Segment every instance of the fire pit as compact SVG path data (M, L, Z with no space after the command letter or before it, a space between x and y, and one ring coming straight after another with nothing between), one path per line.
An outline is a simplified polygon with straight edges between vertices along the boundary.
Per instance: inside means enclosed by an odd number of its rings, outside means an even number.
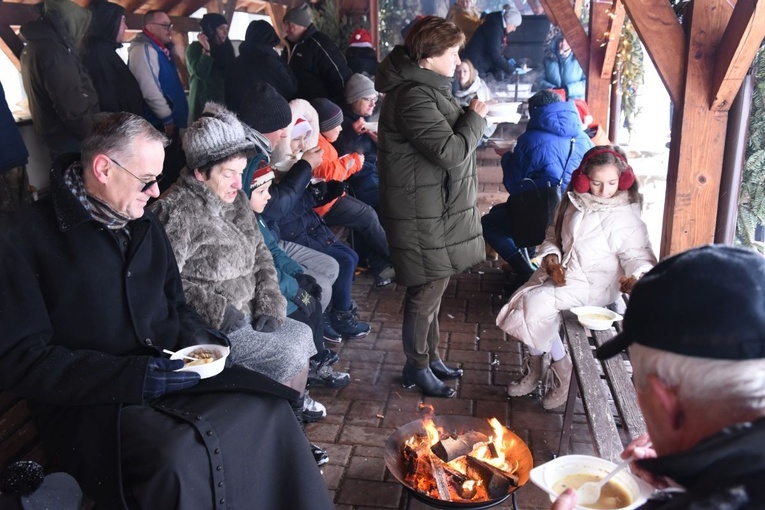
M527 482L533 465L532 455L526 444L515 434L497 421L478 418L445 415L413 421L397 429L386 442L385 451L386 466L396 479L411 491L413 495L427 504L439 508L488 508L502 503L515 491Z

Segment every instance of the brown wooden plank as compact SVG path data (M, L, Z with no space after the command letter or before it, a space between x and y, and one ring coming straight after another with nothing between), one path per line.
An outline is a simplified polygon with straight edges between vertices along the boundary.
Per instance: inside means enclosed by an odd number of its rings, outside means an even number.
M611 8L608 14L610 18L607 42L601 74L600 78L610 80L615 66L616 56L620 40L621 32L626 15L625 9L621 0L614 0Z
M716 50L728 23L731 11L715 0L694 0L690 5L684 19L689 24L689 41L686 54L687 68L682 101L676 105L673 129L673 143L670 152L661 247L661 258L693 247L713 242L716 222L718 200L728 116L726 111L714 111L709 109L709 101Z
M639 407L635 388L621 355L602 362L608 383L623 425L629 437L633 439L646 432L646 428L642 413ZM593 331L595 342L598 347L612 338L615 333L611 330L606 331Z
M580 325L575 315L568 310L562 313L565 336L579 385L580 393L598 456L614 462L619 462L623 446L613 417L608 403L609 397L604 386L601 381L598 361L594 358L591 346L587 337L585 328Z
M733 101L765 35L765 2L759 2L755 0L739 0L735 7L719 47L713 73L710 106L711 110L729 110Z
M588 67L584 68L587 76L586 99L593 119L605 126L609 118L608 114L610 103L610 76L602 79L602 74L607 44L607 34L611 19L609 15L612 4L610 0L591 1L590 10L590 46Z
M0 449L0 466L4 466L9 464L24 457L24 455L30 452L38 445L39 441L37 430L31 421L25 424L12 435L2 441L2 446Z
M6 25L0 24L0 48L6 55L16 68L20 70L20 57L24 47L24 45L20 38L12 28L10 25Z
M683 30L669 2L665 0L623 0L626 11L655 66L659 75L669 94L671 101L676 105L681 104L683 91L687 52L682 50L687 46Z

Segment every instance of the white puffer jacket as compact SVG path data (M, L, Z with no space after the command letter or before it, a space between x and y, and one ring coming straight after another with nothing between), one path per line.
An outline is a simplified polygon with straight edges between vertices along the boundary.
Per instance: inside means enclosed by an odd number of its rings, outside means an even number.
M567 193L572 205L565 212L562 233L562 251L555 241L554 226L548 227L546 239L536 252L540 261L547 255L556 254L566 269L566 284L559 288L551 281L543 268L538 269L526 284L517 291L499 313L496 323L505 332L530 346L548 353L558 332L560 311L583 305L604 306L614 302L619 295L619 278L626 275L639 277L657 263L651 247L646 226L640 216L640 204L630 203L627 191L620 191L611 198L603 199L590 194Z

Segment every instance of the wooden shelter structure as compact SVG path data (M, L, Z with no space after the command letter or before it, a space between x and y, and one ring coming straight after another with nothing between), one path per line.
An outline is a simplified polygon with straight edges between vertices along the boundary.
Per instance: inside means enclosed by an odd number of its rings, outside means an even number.
M663 256L714 241L726 147L729 111L765 34L765 5L761 6L757 0L693 0L688 3L681 23L668 0L590 0L588 28L581 24L581 0L541 0L552 23L560 27L587 76L586 98L595 119L607 123L612 89L612 76L622 24L628 14L670 96L674 110L661 252ZM128 28L137 30L141 29L141 14L158 8L169 14L177 32L178 58L183 62L189 32L198 31L198 21L187 16L201 8L225 14L230 20L235 10L269 15L279 34L284 11L301 0L282 0L278 3L258 0L118 0L126 8ZM30 0L15 3L0 0L0 47L18 67L23 43L17 35L18 27L35 19L38 15ZM377 41L377 0L367 0L373 36ZM85 6L89 0L74 0Z

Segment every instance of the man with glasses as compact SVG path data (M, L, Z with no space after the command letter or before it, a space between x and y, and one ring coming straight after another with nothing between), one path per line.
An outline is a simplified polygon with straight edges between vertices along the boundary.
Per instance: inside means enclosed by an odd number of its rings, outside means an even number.
M176 180L184 163L180 145L179 130L187 127L188 115L188 102L172 53L172 44L173 26L169 16L165 12L154 10L144 14L144 29L132 41L128 56L128 66L138 82L145 101L148 107L144 115L149 122L162 131L171 140L163 172L167 176L161 188L162 192Z
M57 159L51 174L51 194L23 210L0 217L0 281L4 290L0 295L0 387L27 399L51 466L74 475L88 497L100 508L164 508L201 509L256 506L269 509L330 508L326 487L287 400L298 393L239 365L228 366L220 375L200 381L198 374L177 371L184 363L162 354L163 349L177 350L190 345L228 343L227 337L209 327L185 301L177 264L163 227L152 213L144 210L149 199L157 196L167 138L142 118L122 111L97 117L92 131L82 143L82 155L70 154Z

